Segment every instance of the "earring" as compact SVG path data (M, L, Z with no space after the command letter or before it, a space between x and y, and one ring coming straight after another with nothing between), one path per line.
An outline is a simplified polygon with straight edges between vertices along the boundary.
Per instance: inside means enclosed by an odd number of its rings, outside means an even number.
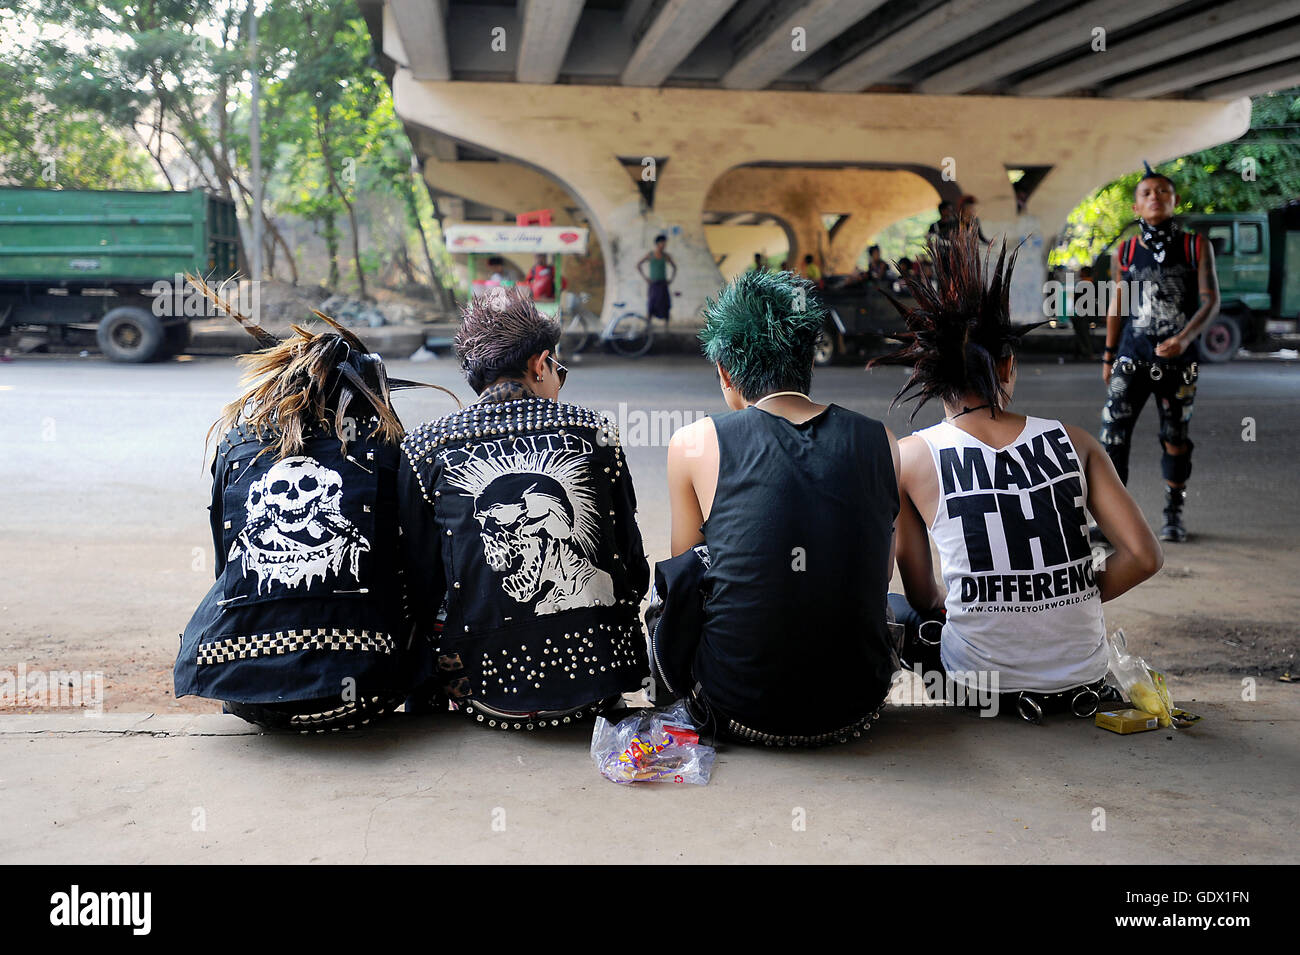
M543 381L543 377L541 375L537 375L535 380L539 382Z

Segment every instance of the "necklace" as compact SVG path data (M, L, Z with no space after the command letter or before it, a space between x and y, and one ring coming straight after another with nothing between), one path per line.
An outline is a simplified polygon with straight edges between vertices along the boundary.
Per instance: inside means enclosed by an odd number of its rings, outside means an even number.
M962 416L979 410L991 408L992 404L986 403L973 407L963 407L962 411L954 415L948 416L944 419L950 421Z
M803 393L795 391L782 391L769 394L752 403L752 406L756 406L769 399L784 396L794 396L801 397L810 402L812 399L807 395Z

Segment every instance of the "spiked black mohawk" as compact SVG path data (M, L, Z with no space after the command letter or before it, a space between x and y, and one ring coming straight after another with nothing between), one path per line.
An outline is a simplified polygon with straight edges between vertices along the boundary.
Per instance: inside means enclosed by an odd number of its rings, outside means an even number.
M993 250L983 251L976 228L964 225L950 233L947 239L933 235L928 242L930 280L914 271L902 276L916 304L910 307L894 300L909 329L897 337L905 346L897 352L872 361L871 366L881 363L913 364L912 374L894 398L891 408L903 401L918 399L911 418L930 400L936 398L956 404L969 395L978 395L994 412L1009 398L999 381L995 363L1015 353L1023 335L1039 325L1012 326L1009 316L1010 281L1020 246L1008 253L1003 240L990 273L989 264Z

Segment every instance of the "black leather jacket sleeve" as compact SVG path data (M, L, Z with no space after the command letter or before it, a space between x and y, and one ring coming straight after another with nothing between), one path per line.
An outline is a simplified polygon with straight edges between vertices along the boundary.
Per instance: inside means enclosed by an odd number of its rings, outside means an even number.
M400 538L410 612L419 633L436 646L436 622L446 592L446 580L441 551L441 537L433 509L424 498L419 481L406 455L402 453L398 469L397 485Z
M212 468L213 479L210 512L210 522L213 544L215 579L220 579L226 563L226 555L224 550L223 525L224 469L220 467L223 455L219 451L214 457Z
M634 589L639 601L649 589L650 570L636 518L636 497L632 479L622 450L619 446L616 451L623 466L614 484L613 493L617 515L615 531L619 553L624 557L629 583Z

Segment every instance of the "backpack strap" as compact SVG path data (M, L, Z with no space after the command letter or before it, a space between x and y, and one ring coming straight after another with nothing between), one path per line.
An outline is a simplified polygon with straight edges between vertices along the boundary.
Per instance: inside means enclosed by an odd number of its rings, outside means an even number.
M1122 271L1128 269L1132 263L1135 253L1138 240L1138 236L1133 236L1120 247L1120 253L1119 260Z

